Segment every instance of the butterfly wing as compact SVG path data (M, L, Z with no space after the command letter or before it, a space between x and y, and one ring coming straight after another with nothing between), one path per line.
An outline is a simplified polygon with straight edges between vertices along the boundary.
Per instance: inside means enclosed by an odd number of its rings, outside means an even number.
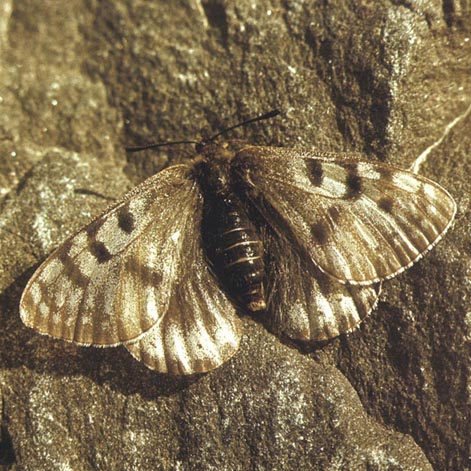
M284 237L283 233L277 233L268 227L263 233L263 241L267 254L268 302L269 318L275 330L282 333L295 340L308 341L324 341L338 336L355 328L375 307L380 290L380 284L365 286L356 286L340 283L320 271L308 257L304 256Z
M167 314L138 341L125 346L132 355L148 367L163 373L181 375L207 372L222 364L237 351L240 339L240 321L232 304L220 288L209 270L200 241L200 232L188 236L189 240L185 247L183 258L187 263L173 289Z
M187 272L194 250L199 255L202 200L199 188L192 175L191 167L182 165L169 168L148 179L129 193L119 202L61 245L37 270L26 287L20 303L21 318L25 324L45 334L86 345L110 346L136 340L161 320L193 309L191 297L181 298L178 293L184 283L188 283L204 297L206 279L202 268ZM198 309L192 319L204 325L212 315L220 316L222 308L232 324L237 324L234 311L223 294L215 293L214 281L208 299L214 301L209 312ZM234 330L229 340L236 346L239 334ZM196 247L192 252L187 246ZM219 344L215 340L216 350Z
M321 271L344 283L368 285L396 275L411 265L439 241L451 224L456 211L456 206L451 196L441 186L422 176L383 163L370 163L328 154L270 147L247 147L237 154L233 162L235 172L249 188L248 194L257 206L263 198L282 221L286 231L297 244L302 247Z

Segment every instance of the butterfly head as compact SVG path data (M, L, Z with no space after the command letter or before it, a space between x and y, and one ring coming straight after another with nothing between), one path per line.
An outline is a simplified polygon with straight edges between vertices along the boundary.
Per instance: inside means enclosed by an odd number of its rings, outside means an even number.
M206 161L216 160L229 162L233 157L234 153L229 147L229 142L217 143L212 140L202 140L201 142L195 145L195 149L198 155L202 157Z
M230 184L230 163L235 153L228 149L225 143L222 145L211 142L205 143L204 141L196 147L198 154L193 161L196 170L201 182L203 183L203 187L214 193L220 195L228 192Z

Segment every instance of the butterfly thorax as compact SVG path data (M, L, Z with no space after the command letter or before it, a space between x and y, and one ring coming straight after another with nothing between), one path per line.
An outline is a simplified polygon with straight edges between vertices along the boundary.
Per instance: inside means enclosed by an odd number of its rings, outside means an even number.
M204 204L202 226L202 237L206 255L212 269L228 294L239 301L250 311L260 311L266 308L264 284L265 276L265 268L263 256L263 245L255 227L249 218L245 207L238 195L236 186L231 176L230 162L231 158L227 149L221 148L225 155L218 155L213 153L196 164L198 178L204 198Z

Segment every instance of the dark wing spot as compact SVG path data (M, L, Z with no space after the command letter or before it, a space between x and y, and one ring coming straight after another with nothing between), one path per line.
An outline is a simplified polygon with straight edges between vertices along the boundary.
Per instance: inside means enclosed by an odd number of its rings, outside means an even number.
M38 281L38 284L40 289L41 295L41 299L42 299L46 300L50 298L50 296L48 288L46 284Z
M357 164L352 164L345 167L348 173L346 179L346 183L348 190L345 196L346 199L353 199L357 198L361 195L362 189L362 182L361 178L358 174Z
M76 286L85 287L88 283L88 277L84 276L78 267L75 262L70 256L70 251L72 247L72 240L66 240L60 248L58 252L57 256L64 266L64 273L66 277L72 281Z
M332 206L328 208L327 212L331 220L334 224L337 224L339 222L341 213L338 207L334 206Z
M378 201L377 206L384 211L391 214L394 203L393 199L388 197L383 197Z
M126 271L131 275L140 280L144 285L152 287L158 286L162 282L162 278L161 274L156 271L144 265L137 259L133 257L131 257L126 260Z
M317 160L311 159L306 160L306 165L308 172L308 176L312 184L316 186L321 186L323 179L323 172L322 163Z
M104 218L99 218L91 222L85 229L89 238L90 239L96 238L95 237L99 230L102 226L104 222Z
M94 240L90 240L89 243L89 249L91 253L96 259L99 263L104 263L108 261L112 258L112 256L108 250L103 242L101 242Z
M324 245L327 241L327 237L328 235L326 227L321 223L317 223L312 226L311 230L311 234L316 242L320 245Z
M144 266L144 267L141 268L140 273L141 279L146 285L154 287L158 286L162 282L162 278L161 274L157 272L153 269Z
M72 283L80 287L85 288L88 284L89 280L80 270L71 259L69 264L66 266L66 270L64 272L67 277L72 281Z
M133 214L129 211L129 207L126 205L119 209L118 216L118 225L121 230L128 234L133 231L135 226Z
M316 275L317 282L318 282L321 293L326 297L330 296L332 293L332 283L331 279L328 278L328 276L321 272Z
M72 246L72 241L69 239L64 242L58 251L57 254L58 259L64 264L69 263L70 261L69 253Z
M383 179L388 180L392 180L392 178L394 174L394 170L390 168L381 166L377 166L376 169Z
M30 310L35 307L36 303L35 303L31 293L31 290L27 290L29 291L26 291L22 299L22 302L25 307L26 305L27 310Z

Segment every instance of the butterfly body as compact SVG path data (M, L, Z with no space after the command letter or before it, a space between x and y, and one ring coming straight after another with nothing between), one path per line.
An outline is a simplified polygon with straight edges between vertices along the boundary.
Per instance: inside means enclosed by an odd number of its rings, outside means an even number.
M254 224L248 216L246 208L239 195L241 183L236 180L231 164L234 153L230 152L227 147L217 146L210 144L210 149L200 148L203 158L197 162L195 167L197 179L200 184L204 200L202 223L202 238L208 260L215 274L222 283L226 291L234 298L240 301L243 306L250 311L258 311L266 309L265 292L265 269L263 243Z

